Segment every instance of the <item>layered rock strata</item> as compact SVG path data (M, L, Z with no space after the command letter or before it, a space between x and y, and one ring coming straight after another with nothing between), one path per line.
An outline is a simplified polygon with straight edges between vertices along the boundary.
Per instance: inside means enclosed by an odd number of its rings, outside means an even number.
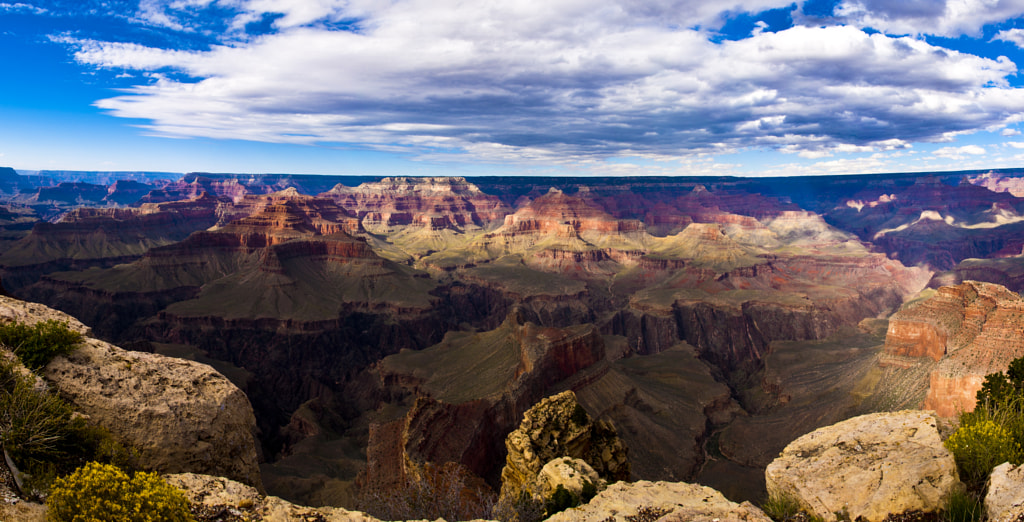
M4 284L12 290L17 290L38 280L41 275L57 271L84 270L90 267L107 267L137 259L151 248L170 244L183 239L193 232L205 229L217 223L219 210L226 202L204 195L190 200L147 205L137 208L78 208L67 213L56 223L38 222L27 236L9 246L0 256Z
M342 207L356 214L366 229L376 233L394 232L398 228L406 226L423 227L434 230L445 229L457 229L492 228L492 224L501 221L511 210L497 198L483 193L478 187L461 177L415 178L385 178L378 182L365 183L353 188L340 184L320 195L332 199Z
M1024 333L1019 319L1024 316L1024 300L1017 294L995 284L968 281L955 286L939 288L932 296L917 302L893 315L887 334L885 347L887 354L900 357L928 357L939 362L930 376L929 390L923 408L935 410L940 416L950 417L964 411L972 411L975 404L975 396L987 374L1005 371L1013 359L1024 356Z

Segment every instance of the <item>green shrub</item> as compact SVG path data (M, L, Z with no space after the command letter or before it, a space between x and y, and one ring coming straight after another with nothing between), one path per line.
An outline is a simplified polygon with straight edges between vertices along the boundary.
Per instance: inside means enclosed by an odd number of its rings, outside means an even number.
M13 378L5 379L10 387L0 391L0 440L8 451L20 459L30 458L43 459L60 455L60 443L70 423L73 412L72 408L59 397L42 389L35 389L33 378L25 376L17 376L11 368L6 368L6 373Z
M793 497L786 495L770 495L767 499L762 502L760 507L771 519L777 522L785 521L790 519L800 512L800 504Z
M1007 429L987 417L973 422L965 423L962 416L960 426L943 444L953 455L960 473L961 480L971 487L982 485L994 467L1004 462L1017 461L1020 453L1020 447Z
M74 345L82 341L82 337L79 333L69 329L66 323L53 320L47 320L30 326L19 322L0 325L0 344L4 345L13 350L25 366L33 370L37 370L43 367L56 356L70 354L74 349Z
M792 496L785 494L771 495L759 505L768 517L777 522L792 522L796 521L809 522L823 522L822 518L808 513L803 509L798 501Z
M98 460L123 466L130 466L132 459L128 451L113 439L106 429L88 423L85 418L75 415L72 407L57 395L44 388L36 388L34 376L20 374L14 362L0 363L0 442L23 471L31 476L25 491L44 493L57 475L69 473L89 461Z
M585 504L590 502L598 493L597 486L593 483L588 480L583 482L583 484L580 496L581 496L581 503Z
M983 385L977 393L974 411L962 414L959 419L959 427L944 444L954 456L961 479L971 492L978 492L983 488L992 469L1003 462L1019 465L1024 457L1024 368L1024 357L1011 361L1007 371L986 375Z
M940 514L940 520L943 522L978 522L983 519L984 509L983 505L977 496L963 489L959 488L951 492L944 500L944 507Z
M115 466L90 462L70 475L56 480L46 501L49 520L55 522L89 522L94 521L117 522L133 522L137 521L162 522L194 521L189 510L189 505L184 493L168 484L155 473L135 472L131 477Z
M546 513L548 517L565 510L580 505L580 497L574 493L566 489L563 485L559 484L545 503Z

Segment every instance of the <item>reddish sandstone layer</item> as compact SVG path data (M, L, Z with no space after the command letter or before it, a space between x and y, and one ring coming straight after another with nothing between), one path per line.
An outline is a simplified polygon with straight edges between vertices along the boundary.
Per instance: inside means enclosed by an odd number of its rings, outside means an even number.
M214 179L201 176L187 177L168 184L162 188L153 190L145 196L139 199L139 203L155 203L195 198L205 193L237 200L247 194L272 192L274 188L262 186L251 187L234 178L226 179Z
M528 233L551 234L563 237L578 235L588 232L607 233L623 233L643 231L643 224L634 220L619 220L599 208L591 205L581 198L567 195L556 189L551 189L547 194L536 199L515 213L505 217L504 226L497 233L510 235Z
M983 329L991 313L1003 303L1019 300L1019 296L997 285L967 282L956 286L940 288L935 295L923 302L894 314L890 321L885 348L888 353L899 356L922 357L926 356L938 361L945 355L960 349L974 341Z
M976 392L980 389L985 375L1006 370L1013 359L1024 355L1024 299L1001 286L988 283L969 281L955 286L940 288L935 295L895 314L891 319L886 339L886 352L897 356L928 357L939 361L930 378L930 387L924 403L924 408L936 410L940 416L952 416L960 412L973 410Z

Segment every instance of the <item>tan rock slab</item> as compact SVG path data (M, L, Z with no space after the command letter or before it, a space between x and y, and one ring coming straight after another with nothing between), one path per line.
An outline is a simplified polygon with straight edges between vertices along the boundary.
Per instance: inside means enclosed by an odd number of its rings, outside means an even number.
M989 486L984 501L985 509L989 520L993 522L1009 522L1014 521L1024 514L1024 466L1014 466L1009 463L1003 463L995 468L990 475Z
M766 484L769 495L779 495L793 498L807 511L828 520L837 520L837 513L845 513L853 520L862 517L870 522L881 521L889 514L917 510L932 512L942 509L944 497L960 484L953 457L943 445L936 427L934 412L905 411L895 413L878 413L861 416L816 430L793 441L766 469Z
M683 483L641 481L633 483L618 482L610 486L585 505L564 511L548 518L547 522L605 522L634 520L638 519L668 522L770 522L770 518L749 502L738 504L727 499L720 492L705 486Z

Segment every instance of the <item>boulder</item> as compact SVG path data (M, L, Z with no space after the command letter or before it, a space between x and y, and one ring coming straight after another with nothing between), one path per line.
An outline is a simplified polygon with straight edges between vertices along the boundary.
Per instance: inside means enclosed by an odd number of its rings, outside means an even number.
M594 493L605 489L606 483L591 466L581 459L566 457L561 457L548 462L538 474L533 490L542 499L548 499L560 486L577 497L581 497L588 483L595 488Z
M205 364L148 353L130 352L96 339L86 339L72 355L56 358L44 368L43 375L61 395L94 422L108 429L116 440L138 451L138 463L141 467L166 472L197 472L221 475L261 488L255 416L245 394L222 375Z
M988 519L993 522L1009 522L1018 520L1024 513L1024 466L1014 466L1009 463L1003 463L995 468L990 475L989 485L984 501L985 508Z
M639 481L634 483L619 482L611 485L585 505L558 513L547 519L547 522L591 522L634 521L639 520L668 522L672 521L767 522L772 520L755 506L748 502L738 504L730 501L717 491L706 486L684 483Z
M221 475L261 488L255 416L245 394L222 375L205 364L148 353L127 351L98 339L86 337L68 357L56 357L40 372L53 388L78 411L88 416L91 421L109 430L114 438L137 452L137 463L140 467L165 472L200 472ZM41 305L0 296L0 321L17 321L31 324L52 319L67 323L70 328L88 336L90 330L73 317Z
M933 412L917 411L905 411L893 413L876 413L853 418L809 433L792 442L766 469L766 484L769 495L792 498L804 509L827 520L838 520L837 514L847 514L852 521L862 517L869 522L882 521L888 514L919 510L934 513L942 508L944 499L959 483L954 458L944 446L936 428L936 418Z
M552 460L561 457L581 458L601 477L609 481L628 479L630 474L626 448L617 435L613 426L603 420L594 421L579 404L574 393L567 391L541 401L526 412L520 426L506 437L507 458L501 476L502 485L499 503L518 499L522 492L534 493L531 489L543 467Z

